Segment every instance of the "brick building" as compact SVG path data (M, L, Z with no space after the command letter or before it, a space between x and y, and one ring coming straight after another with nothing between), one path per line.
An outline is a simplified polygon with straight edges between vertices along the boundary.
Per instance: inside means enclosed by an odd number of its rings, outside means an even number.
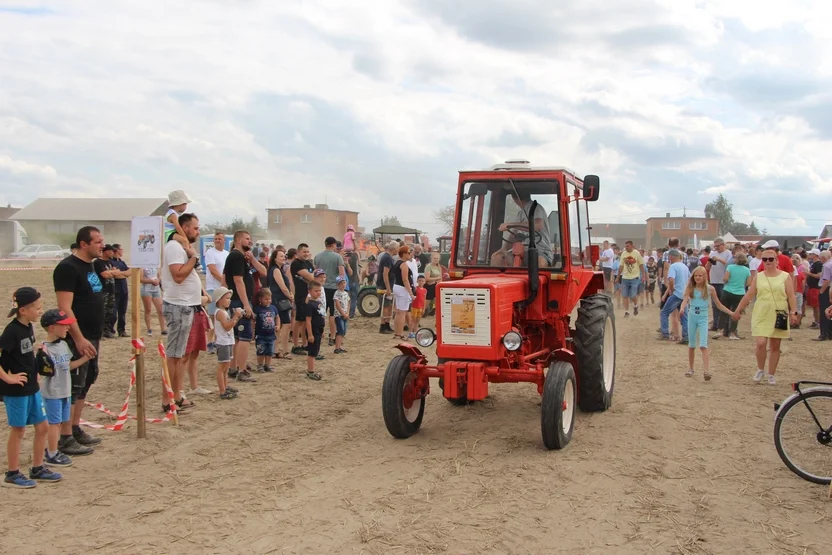
M326 203L313 205L305 205L300 208L267 208L268 220L267 230L269 237L278 237L287 248L295 246L302 242L309 244L313 252L323 249L325 237L332 236L341 241L349 224L354 225L358 231L358 212L343 210L330 209Z
M659 248L667 245L667 241L674 236L680 240L680 245L692 248L695 235L698 240L712 241L718 236L719 228L719 220L712 218L704 218L680 216L673 217L668 213L666 217L650 218L646 220L646 232L645 241L650 249Z

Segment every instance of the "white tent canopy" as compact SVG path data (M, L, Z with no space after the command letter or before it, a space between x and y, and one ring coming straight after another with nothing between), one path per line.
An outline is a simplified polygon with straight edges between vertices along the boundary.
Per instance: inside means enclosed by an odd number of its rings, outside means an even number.
M723 237L724 241L726 244L733 243L738 243L739 241L732 233L728 232Z

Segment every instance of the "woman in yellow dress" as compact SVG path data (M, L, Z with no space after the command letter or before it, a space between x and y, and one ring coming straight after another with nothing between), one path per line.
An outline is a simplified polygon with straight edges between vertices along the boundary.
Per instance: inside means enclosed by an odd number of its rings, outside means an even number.
M767 379L770 385L776 385L775 374L780 356L781 339L788 339L790 335L789 320L793 326L797 321L796 301L792 276L778 269L778 254L771 250L765 250L762 255L764 270L758 272L733 315L734 320L739 320L743 309L756 298L752 313L752 334L755 338L757 371L753 378L755 382L760 382L765 375L765 366L768 346L770 353ZM788 312L788 317L785 318L785 329L779 329L775 325L779 311Z

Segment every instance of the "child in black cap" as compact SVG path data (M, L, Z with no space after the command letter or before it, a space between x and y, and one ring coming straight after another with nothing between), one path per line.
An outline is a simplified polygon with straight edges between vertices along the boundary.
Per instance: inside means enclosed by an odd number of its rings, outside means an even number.
M8 316L15 318L6 327L0 337L0 393L4 398L8 423L11 428L7 446L8 468L4 480L4 486L23 488L34 488L37 481L54 482L61 480L62 476L43 466L48 429L46 415L37 379L34 329L32 323L39 319L42 309L41 293L30 287L21 287L14 294L12 308ZM33 456L33 466L30 470L28 478L18 470L22 439L27 425L33 425L35 429Z

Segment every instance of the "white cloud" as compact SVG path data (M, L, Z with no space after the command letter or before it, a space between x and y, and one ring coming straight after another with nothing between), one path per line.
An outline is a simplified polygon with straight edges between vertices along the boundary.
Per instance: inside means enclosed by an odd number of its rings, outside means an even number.
M349 5L333 0L240 3L181 1L154 11L140 5L69 0L60 2L14 2L15 9L0 7L0 202L26 203L38 195L70 194L163 196L174 187L188 190L206 221L234 215L262 215L264 206L324 202L359 211L370 227L385 214L400 214L402 221L432 229L430 211L453 200L457 169L518 157L601 175L604 186L596 214L629 222L676 207L701 208L711 195L724 192L739 210L773 215L783 212L783 196L799 183L818 198L802 212L771 219L770 231L811 226L817 207L832 199L831 120L823 109L832 60L828 26L832 8L818 1L778 2L666 0L586 1L507 0L443 2L436 0L377 0Z

